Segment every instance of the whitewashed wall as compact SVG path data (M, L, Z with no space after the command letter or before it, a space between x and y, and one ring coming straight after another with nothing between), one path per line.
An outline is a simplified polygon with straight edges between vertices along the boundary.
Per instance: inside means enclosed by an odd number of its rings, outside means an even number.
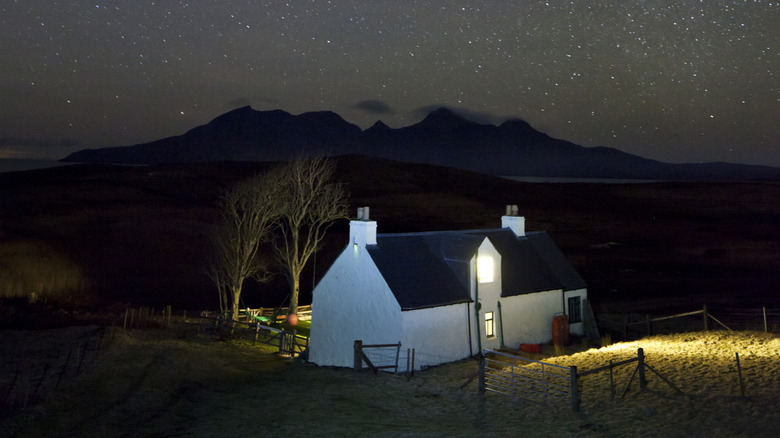
M309 360L319 365L353 367L354 340L362 340L364 344L398 343L402 336L400 307L395 298L364 247L355 248L349 244L313 291L312 308L312 321L310 341Z
M415 348L415 369L454 361L469 357L470 353L477 354L476 349L470 352L469 343L468 313L470 306L462 304L445 306L401 312L403 325L402 350L399 371L406 371L406 354L409 349Z
M581 300L581 305L580 309L581 313L580 318L584 318L583 308L584 302L587 298L587 289L576 289L578 290L566 291L564 294L564 302L566 306L566 310L567 316L569 313L568 304L568 300L570 297L579 296ZM584 327L583 322L576 323L570 324L570 333L576 334L581 336L584 335Z
M520 343L546 343L552 341L552 319L555 314L560 314L563 310L562 291L558 289L550 291L519 295L502 299L502 315L504 342L507 348L518 348Z
M478 250L477 258L480 256L491 256L494 260L494 278L493 282L487 283L477 283L477 281L472 282L478 289L476 292L481 307L479 312L478 329L480 335L481 345L482 349L498 349L500 346L497 303L500 298L502 288L501 255L492 244L488 238L485 238ZM494 336L486 337L485 316L487 312L493 312L494 326ZM475 324L474 318L472 317L472 324Z

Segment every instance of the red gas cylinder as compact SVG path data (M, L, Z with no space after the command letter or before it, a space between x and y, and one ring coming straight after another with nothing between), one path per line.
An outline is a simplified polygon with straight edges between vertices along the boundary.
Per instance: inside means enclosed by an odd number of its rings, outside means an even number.
M552 336L553 344L559 346L568 346L570 343L570 329L567 314L559 315L553 317L552 324Z
M541 353L542 351L542 346L538 344L525 343L521 343L518 349L522 352L529 353Z

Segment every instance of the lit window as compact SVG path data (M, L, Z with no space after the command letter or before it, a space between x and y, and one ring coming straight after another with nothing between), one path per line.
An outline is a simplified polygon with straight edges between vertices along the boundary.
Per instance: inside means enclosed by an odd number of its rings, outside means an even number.
M486 312L485 315L485 332L487 337L494 337L495 335L494 325L493 312Z
M494 264L492 256L479 256L477 261L478 279L479 283L490 283L494 281Z

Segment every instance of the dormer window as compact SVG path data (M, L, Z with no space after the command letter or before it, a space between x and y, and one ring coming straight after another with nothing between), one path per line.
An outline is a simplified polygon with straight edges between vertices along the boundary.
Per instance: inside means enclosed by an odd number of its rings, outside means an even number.
M494 280L494 260L492 256L479 256L477 260L477 274L479 283L492 283Z

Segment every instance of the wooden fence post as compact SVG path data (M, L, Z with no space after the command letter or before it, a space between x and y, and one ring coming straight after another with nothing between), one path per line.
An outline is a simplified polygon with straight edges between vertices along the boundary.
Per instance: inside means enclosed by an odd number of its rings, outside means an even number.
M649 314L647 314L646 317L646 322L647 336L653 335L652 334L651 319Z
M400 340L398 343L397 351L396 349L395 368L395 372L397 375L398 371L398 365L400 356L401 342Z
M578 384L577 367L575 366L571 366L570 369L571 398L571 408L573 412L579 412L580 405Z
M638 363L637 367L639 374L639 380L640 390L644 390L647 386L647 382L645 378L645 374L644 353L643 348L639 348L637 353L638 355Z
M353 369L357 371L361 370L362 366L362 359L361 355L362 351L362 340L355 340L353 347L354 351L353 364Z
M629 315L627 314L624 315L623 335L623 341L628 341L628 333Z
M614 360L610 359L609 364L609 372L610 394L610 399L614 401L615 395L614 379L613 372L613 361Z
M708 331L709 330L709 326L708 319L709 318L708 313L707 304L703 305L703 325L704 331Z
M766 312L766 306L762 306L763 315L764 329L765 332L768 332L768 328Z
M486 372L486 358L484 354L481 357L479 364L479 391L478 389L480 395L484 395L486 390L485 391L486 383L486 378L485 374Z
M744 382L742 376L740 361L738 352L737 354L736 352L736 360L737 368L739 379L741 395L743 398L745 395L745 389Z

